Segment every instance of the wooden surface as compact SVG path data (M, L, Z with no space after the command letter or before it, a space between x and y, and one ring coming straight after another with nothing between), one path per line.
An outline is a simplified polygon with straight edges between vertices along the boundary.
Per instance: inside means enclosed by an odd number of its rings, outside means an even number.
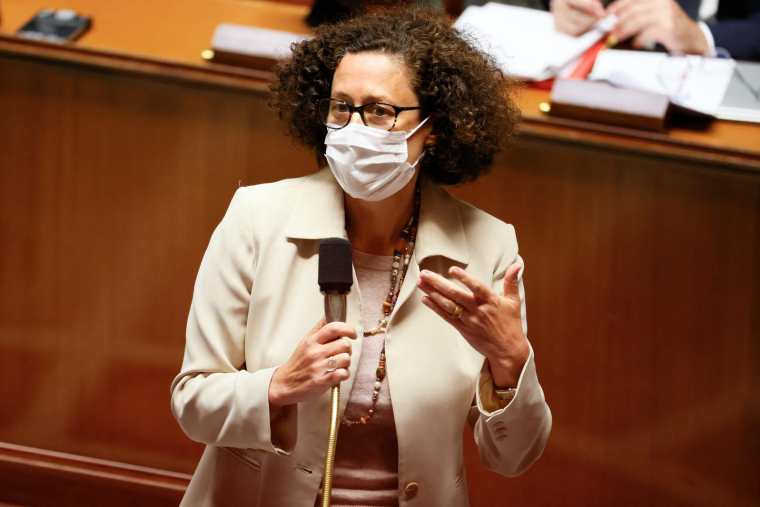
M252 25L298 33L309 33L309 27L304 21L310 7L299 5L289 5L259 0L192 0L172 1L132 0L128 2L104 2L97 0L47 0L43 2L28 0L3 0L0 6L2 17L0 24L0 34L11 35L43 8L72 9L83 15L93 17L92 28L76 42L76 46L86 49L114 50L136 56L194 64L202 64L201 51L208 49L216 26L221 23Z
M15 53L43 53L45 57L144 72L162 77L168 74L204 82L214 82L245 87L256 86L263 89L267 77L255 72L235 69L206 62L199 55L208 47L215 28L221 22L252 25L302 34L311 32L304 20L309 11L306 5L290 5L259 0L193 0L154 2L143 0L111 3L106 7L96 0L56 0L43 4L27 0L4 0L2 4L2 22L0 26L0 50ZM659 151L663 156L686 157L693 155L695 160L713 160L721 164L760 171L760 125L739 122L721 121L703 123L682 121L665 135L551 118L539 111L538 104L549 101L549 92L527 88L518 98L526 120L524 130L533 134L637 152ZM7 39L42 7L73 9L94 18L93 28L74 44L85 51L79 54L45 45L42 51L33 44L24 44Z
M527 89L519 99L527 120L514 150L500 157L492 174L471 186L453 189L454 194L515 225L525 262L529 336L536 351L538 373L554 415L554 429L543 458L523 476L508 480L482 469L469 430L465 430L468 481L472 505L555 506L748 506L760 503L760 285L760 127L718 121L699 131L683 127L661 137L545 118L535 112L546 93ZM184 436L169 411L169 386L181 363L187 314L200 258L236 187L305 174L316 169L313 155L292 145L265 102L266 73L212 67L173 56L158 43L148 59L131 46L91 46L85 51L0 38L0 441L191 474L202 449ZM2 1L2 31L37 8L33 2ZM230 9L272 9L271 20L299 8L249 2L208 2ZM195 41L176 47L190 56L211 38L199 30ZM8 477L0 469L0 502L14 503ZM182 23L201 23L195 2L190 2Z
M260 73L225 67L204 61L199 54L208 48L215 28L221 22L252 25L302 34L311 32L304 20L310 9L304 5L289 5L258 0L184 0L180 2L152 2L146 0L112 3L105 7L95 0L56 0L43 7L72 9L94 18L93 27L74 45L86 51L78 54L45 45L45 57L56 57L65 60L149 72L161 76L173 74L206 82L222 82L226 79L225 85L262 86ZM528 89L518 97L526 121L525 130L532 133L627 150L649 152L657 149L665 156L685 157L693 154L697 160L708 159L724 164L760 169L760 127L755 124L725 121L705 123L682 122L664 135L551 118L539 111L538 104L549 101L548 91ZM35 44L22 44L7 39L44 5L29 0L3 0L0 30L0 51L35 52ZM230 76L241 76L247 79L230 81Z
M34 507L58 506L63 507L99 507L105 505L112 507L139 505L145 507L166 507L178 505L190 480L190 475L169 472L39 449L0 443L0 477L4 482L1 493L5 502L12 501L17 506ZM12 504L0 503L1 507Z

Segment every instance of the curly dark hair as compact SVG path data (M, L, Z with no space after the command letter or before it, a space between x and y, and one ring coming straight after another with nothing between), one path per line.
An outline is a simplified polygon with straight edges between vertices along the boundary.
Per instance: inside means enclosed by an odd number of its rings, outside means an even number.
M516 89L515 81L503 73L494 59L477 48L477 41L453 27L448 16L423 7L403 6L366 14L341 22L316 28L314 37L292 45L292 56L277 65L270 103L285 122L290 136L316 151L320 165L324 165L326 128L320 120L316 108L316 99L330 96L334 73L343 56L348 53L379 52L400 57L408 68L412 86L420 102L422 117L430 115L437 144L425 148L425 155L421 161L421 171L438 184L456 185L473 181L490 170L495 155L505 147L516 132L520 113L511 97Z

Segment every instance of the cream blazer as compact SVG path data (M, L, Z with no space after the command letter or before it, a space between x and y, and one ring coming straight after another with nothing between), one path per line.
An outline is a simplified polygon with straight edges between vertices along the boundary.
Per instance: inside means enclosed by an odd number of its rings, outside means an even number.
M329 422L329 391L316 400L289 407L270 423L268 389L274 370L291 356L301 339L323 315L323 299L317 283L319 241L328 237L346 237L343 193L328 167L310 176L241 188L235 194L226 214L212 236L197 276L187 328L184 362L171 387L171 411L189 438L207 445L181 506L218 506L313 507L322 480ZM506 476L520 475L541 455L551 429L551 415L537 378L532 347L519 381L516 398L503 410L496 403L491 376L483 358L457 331L421 303L422 292L415 286L422 267L449 278L448 268L456 264L487 283L501 295L505 271L519 256L513 227L453 197L423 177L417 242L412 261L385 337L389 381L398 441L399 506L463 507L468 505L462 441L464 425L470 423L485 468ZM348 300L347 321L356 328L359 338L353 342L351 377L341 385L341 414L345 409L362 349L361 293L355 278ZM520 272L520 294L524 306L524 291Z

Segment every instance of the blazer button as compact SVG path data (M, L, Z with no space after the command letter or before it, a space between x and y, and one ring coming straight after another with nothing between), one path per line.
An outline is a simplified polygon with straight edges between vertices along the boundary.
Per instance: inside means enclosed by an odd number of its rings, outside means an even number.
M405 491L406 498L409 499L414 498L417 494L419 490L419 486L416 482L411 482L406 486Z

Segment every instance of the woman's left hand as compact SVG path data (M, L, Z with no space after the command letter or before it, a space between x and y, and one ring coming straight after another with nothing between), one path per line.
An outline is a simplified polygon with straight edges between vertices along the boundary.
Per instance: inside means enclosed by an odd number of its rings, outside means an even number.
M460 332L473 348L488 359L494 383L498 388L516 387L523 367L529 356L529 347L523 331L521 313L518 274L522 266L518 263L513 263L505 273L503 295L499 295L470 274L457 267L449 268L449 274L464 284L470 291L465 290L435 273L428 270L422 270L417 284L426 294L422 299L423 303ZM464 309L459 316L455 317L458 304Z

